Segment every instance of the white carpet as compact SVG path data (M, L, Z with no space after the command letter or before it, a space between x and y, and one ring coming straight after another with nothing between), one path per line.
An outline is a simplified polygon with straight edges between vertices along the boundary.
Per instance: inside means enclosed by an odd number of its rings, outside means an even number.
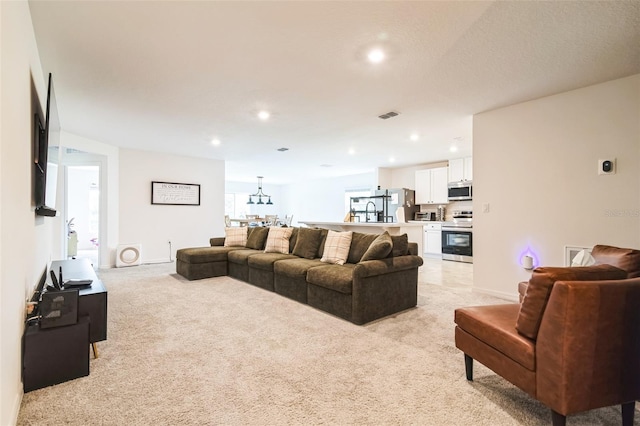
M361 327L276 294L227 277L190 281L174 274L174 263L99 271L108 289L108 341L98 343L100 358L90 360L90 376L24 394L18 425L182 425L186 424L245 425L315 424L338 425L550 425L550 411L487 369L475 362L475 382L465 380L463 354L454 347L453 311L456 307L505 302L465 290L420 284L418 307ZM618 406L568 417L568 425L621 425Z

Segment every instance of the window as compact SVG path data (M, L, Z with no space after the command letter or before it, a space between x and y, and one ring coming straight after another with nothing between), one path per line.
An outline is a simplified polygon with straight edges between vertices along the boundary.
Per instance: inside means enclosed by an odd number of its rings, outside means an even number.
M246 204L248 200L249 194L247 193L225 193L225 215L227 215L231 218L244 218L248 214L250 214L249 205Z

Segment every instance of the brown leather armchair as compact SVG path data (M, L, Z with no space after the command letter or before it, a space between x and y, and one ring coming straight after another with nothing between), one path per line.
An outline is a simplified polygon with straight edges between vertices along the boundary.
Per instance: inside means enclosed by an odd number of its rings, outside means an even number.
M602 264L586 267L558 268L535 268L526 288L525 298L520 303L460 308L455 311L455 344L464 352L467 380L473 380L473 359L480 362L550 408L553 425L565 425L567 415L602 407L622 404L622 425L632 425L636 400L640 399L640 278L628 278L640 276L640 251L601 246L607 254L607 260L625 268ZM625 251L617 253L625 259L615 256L615 250Z

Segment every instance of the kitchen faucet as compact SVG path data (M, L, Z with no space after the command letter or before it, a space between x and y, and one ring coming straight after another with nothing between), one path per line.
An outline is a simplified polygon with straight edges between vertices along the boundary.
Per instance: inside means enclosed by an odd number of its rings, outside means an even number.
M375 213L375 203L371 201L370 201L366 204L365 209L365 221L368 222L369 222L369 218L368 213L369 215L368 208L369 204L372 204L374 207L374 211L371 213Z

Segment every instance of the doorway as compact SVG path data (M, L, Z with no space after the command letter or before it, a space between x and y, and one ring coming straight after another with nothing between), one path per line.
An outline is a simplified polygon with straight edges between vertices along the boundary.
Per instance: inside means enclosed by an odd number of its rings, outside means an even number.
M65 180L66 184L65 193L65 217L67 240L66 258L88 258L96 270L99 266L100 226L100 165L66 165L65 170Z

